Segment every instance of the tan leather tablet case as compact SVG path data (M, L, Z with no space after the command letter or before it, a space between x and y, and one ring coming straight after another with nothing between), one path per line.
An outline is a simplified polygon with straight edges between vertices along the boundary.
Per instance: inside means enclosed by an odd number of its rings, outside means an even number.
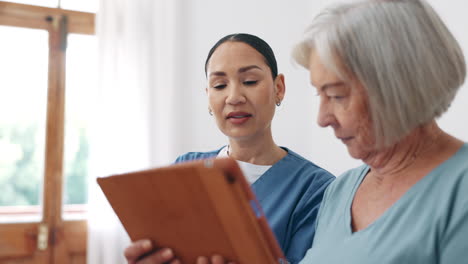
M195 263L197 256L210 256L216 253L239 263L251 263L260 264L283 263L284 259L283 254L265 218L257 201L236 162L228 157L208 160L197 161L148 170L104 177L97 180L104 193L132 240L149 238L159 247L171 247L182 263Z

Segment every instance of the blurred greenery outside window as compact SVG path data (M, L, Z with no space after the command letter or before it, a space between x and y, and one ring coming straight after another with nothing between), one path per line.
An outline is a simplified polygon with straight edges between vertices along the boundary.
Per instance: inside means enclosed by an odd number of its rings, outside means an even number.
M40 30L0 26L0 35L4 36L0 44L0 70L3 74L0 80L0 194L0 206L14 206L39 205L41 200L44 169L45 127L47 99L47 88L48 36L47 32Z
M0 25L0 33L3 37L0 43L0 70L2 74L0 81L0 207L6 208L35 206L42 205L44 177L46 114L47 109L48 63L48 33L44 30L7 26ZM63 194L63 204L87 204L87 188L89 144L87 129L90 116L87 106L92 92L96 84L96 39L94 35L69 34L67 40L68 44L66 66L66 87L64 147L63 168L64 177ZM23 3L28 1L11 1ZM0 208L0 213L6 210Z
M92 113L89 105L97 83L97 44L95 35L69 34L68 39L66 72L65 129L64 160L65 185L64 188L64 204L87 204L87 184L88 168L89 142L88 129Z

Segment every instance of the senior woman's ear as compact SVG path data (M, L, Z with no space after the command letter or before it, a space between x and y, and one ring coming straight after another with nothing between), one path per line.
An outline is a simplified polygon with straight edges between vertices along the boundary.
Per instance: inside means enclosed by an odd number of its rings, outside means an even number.
M277 99L280 103L282 101L285 95L285 90L286 88L285 83L285 79L283 74L278 74L274 81L276 97L276 101Z

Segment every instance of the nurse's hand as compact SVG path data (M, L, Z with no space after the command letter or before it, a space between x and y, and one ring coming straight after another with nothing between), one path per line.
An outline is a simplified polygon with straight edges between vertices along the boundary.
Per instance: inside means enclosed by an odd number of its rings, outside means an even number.
M124 254L128 264L161 264L165 263L174 264L181 264L180 260L176 259L174 254L172 250L168 248L156 249L150 240L141 240L133 242L130 246L125 249Z

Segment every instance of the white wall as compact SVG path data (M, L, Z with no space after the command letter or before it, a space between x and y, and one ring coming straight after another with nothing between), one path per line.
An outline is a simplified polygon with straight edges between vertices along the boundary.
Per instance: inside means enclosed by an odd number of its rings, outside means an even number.
M293 65L290 58L291 47L299 37L306 26L321 8L337 0L297 0L293 1L275 0L242 0L230 1L208 0L186 0L180 2L181 13L183 18L180 22L181 37L180 52L177 60L180 65L180 73L176 74L179 86L177 92L181 99L179 107L184 111L183 117L178 121L180 126L180 147L175 151L179 154L189 151L201 151L214 149L227 142L225 136L220 133L207 110L207 100L204 90L205 86L204 65L207 53L213 44L224 35L237 32L251 33L260 36L271 45L277 56L279 71L285 74L287 89L285 100L278 110L273 123L273 133L277 143L288 147L321 166L338 175L345 170L359 165L360 161L349 158L346 149L334 136L330 128L319 128L316 123L318 103L314 90L309 84L308 73L303 69ZM433 0L434 5L462 45L466 54L468 54L468 17L465 13L468 8L467 0L455 0L451 1ZM465 141L468 141L468 88L465 84L448 113L440 121L441 126Z
M430 0L430 2L439 14L460 43L464 52L466 62L468 63L468 17L467 13L468 9L468 1L464 0ZM448 132L467 142L468 142L468 78L464 85L460 90L452 105L449 109L446 114L441 117L438 124Z

